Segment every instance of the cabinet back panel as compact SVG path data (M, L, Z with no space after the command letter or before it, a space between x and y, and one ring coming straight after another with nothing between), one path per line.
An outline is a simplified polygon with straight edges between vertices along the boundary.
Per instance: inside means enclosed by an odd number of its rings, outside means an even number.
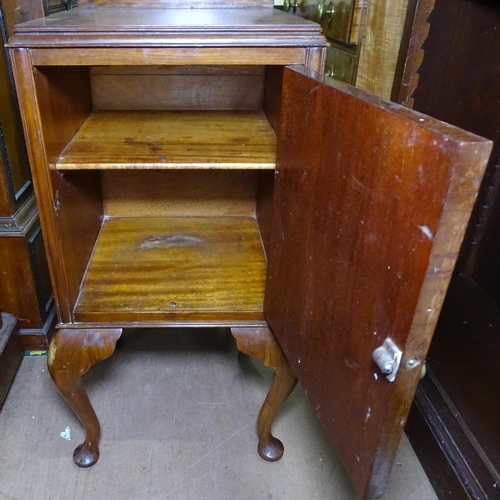
M254 110L261 109L263 104L264 70L263 66L247 67L238 66L230 67L212 66L170 67L160 66L158 67L139 67L93 68L91 73L93 106L97 110L227 110Z
M178 170L158 171L135 170L137 171L101 171L105 215L110 216L136 217L185 216L251 216L255 215L257 175L256 171L186 171Z

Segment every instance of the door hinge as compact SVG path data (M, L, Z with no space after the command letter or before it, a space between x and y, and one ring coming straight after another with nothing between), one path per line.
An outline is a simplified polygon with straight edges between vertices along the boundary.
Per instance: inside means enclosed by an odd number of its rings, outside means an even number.
M393 382L395 379L400 366L403 353L391 339L387 337L382 346L374 350L372 355L375 362L381 371L386 377L389 382Z
M53 208L56 213L59 211L61 204L59 197L59 192L57 189L55 192L55 199L53 203Z

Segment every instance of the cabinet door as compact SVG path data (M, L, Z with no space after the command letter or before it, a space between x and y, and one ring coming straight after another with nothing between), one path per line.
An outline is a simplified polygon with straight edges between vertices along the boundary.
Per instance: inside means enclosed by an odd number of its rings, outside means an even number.
M461 130L299 67L285 69L276 176L272 236L265 303L265 315L359 492L364 498L379 498L383 492L403 429L479 184L491 147L490 142ZM374 361L372 352L390 338L403 354L395 380L390 382ZM392 361L390 348L386 353Z

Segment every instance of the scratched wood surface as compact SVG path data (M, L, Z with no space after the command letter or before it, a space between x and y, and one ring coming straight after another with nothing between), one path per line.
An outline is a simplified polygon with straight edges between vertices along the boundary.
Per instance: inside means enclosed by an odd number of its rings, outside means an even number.
M285 69L284 87L275 190L272 236L265 304L266 317L325 426L359 494L367 498L380 498L387 480L421 370L490 150L491 142L329 78L324 81L305 70ZM372 360L372 352L389 336L405 354L395 382L389 383ZM414 357L415 365L405 364ZM297 94L309 98L296 100Z
M276 137L263 112L185 111L99 111L92 113L56 161L56 168L61 170L78 169L176 168L226 168L275 169Z
M180 319L185 321L211 317L221 320L241 319L258 320L263 319L263 300L266 265L256 221L252 218L111 218L104 223L81 288L81 292L75 310L76 321L118 321Z

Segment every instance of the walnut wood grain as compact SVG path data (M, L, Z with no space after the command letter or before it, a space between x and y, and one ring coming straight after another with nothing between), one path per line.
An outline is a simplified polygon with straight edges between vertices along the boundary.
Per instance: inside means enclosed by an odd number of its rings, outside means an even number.
M50 344L47 361L49 372L54 382L66 401L81 421L85 429L86 435L84 442L75 449L73 459L76 465L80 467L89 467L96 463L99 458L100 425L82 382L81 378L94 364L111 356L114 352L116 343L122 333L121 329L62 329L57 331Z
M263 112L199 111L97 111L92 113L56 161L55 166L58 170L107 169L158 169L169 168L210 169L214 168L233 169L275 169L276 137Z
M258 445L258 453L265 461L276 461L282 458L284 447L281 441L272 435L271 430L274 420L285 401L293 390L298 380L291 368L282 350L270 329L266 328L231 328L231 332L237 342L237 347L242 353L256 357L262 361L266 367L272 370L274 374L270 389L259 414L257 423Z
M380 497L387 480L421 371L405 364L414 357L417 365L423 363L491 146L490 142L331 79L322 80L309 71L286 69L285 73L275 192L272 240L266 287L265 313L271 327L322 420L359 494L371 499ZM372 360L372 352L389 336L404 351L401 368L394 383L387 382ZM310 98L296 100L297 94Z
M75 311L75 321L123 321L174 320L195 322L199 319L237 320L263 320L263 301L266 264L256 221L250 218L137 218L112 218L105 221L84 278Z

